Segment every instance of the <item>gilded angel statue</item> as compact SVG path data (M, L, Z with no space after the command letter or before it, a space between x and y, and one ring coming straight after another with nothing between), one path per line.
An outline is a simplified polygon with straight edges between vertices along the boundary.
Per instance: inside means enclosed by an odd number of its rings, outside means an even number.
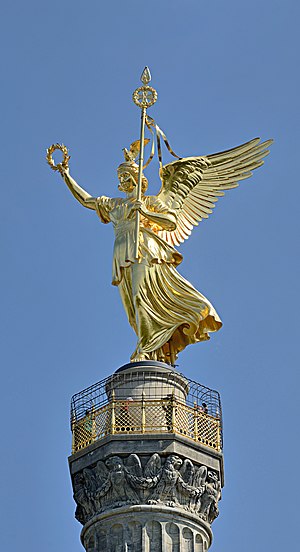
M135 161L139 150L139 141L134 142L129 151L125 149L125 161L119 165L117 171L119 182L118 189L123 193L124 197L93 197L75 182L70 174L67 162L57 165L64 180L73 195L83 206L96 212L101 222L113 224L115 235L113 262L112 284L118 287L129 322L138 337L136 347L131 356L131 361L154 360L174 364L178 354L190 344L208 340L211 334L221 329L222 323L211 302L192 286L177 270L184 257L175 248L189 237L194 226L210 215L219 197L223 196L225 191L238 186L238 182L250 177L253 170L261 166L272 140L262 142L257 138L242 145L220 153L198 157L186 157L167 164L160 169L161 187L158 195L146 196L148 184L147 178L142 173L142 186L141 201L137 200L138 165ZM137 210L140 214L138 258L135 257L135 225Z

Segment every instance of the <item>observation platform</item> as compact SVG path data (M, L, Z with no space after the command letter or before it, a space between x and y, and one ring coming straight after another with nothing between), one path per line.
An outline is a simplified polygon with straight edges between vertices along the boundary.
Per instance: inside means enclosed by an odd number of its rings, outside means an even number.
M87 552L114 552L121 550L141 552L165 552L169 550L180 552L206 552L212 541L211 525L219 514L218 505L224 480L222 445L222 413L219 393L187 378L169 365L154 361L142 361L124 365L108 377L73 396L71 405L72 453L69 459L70 471L76 507L75 517L82 525L81 540Z
M187 378L166 364L153 361L125 364L112 375L76 394L72 397L71 408L72 454L82 451L88 446L109 436L120 435L128 436L170 434L178 435L217 452L222 452L222 416L220 396L218 392Z

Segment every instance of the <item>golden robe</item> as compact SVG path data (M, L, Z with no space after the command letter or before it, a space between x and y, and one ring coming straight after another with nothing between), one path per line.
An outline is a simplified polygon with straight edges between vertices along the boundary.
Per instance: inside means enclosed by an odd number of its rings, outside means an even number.
M130 324L138 336L138 341L136 349L131 357L132 361L145 360L149 359L170 362L171 357L177 358L177 354L189 344L209 339L209 333L221 329L222 322L210 302L177 272L176 267L182 262L183 256L157 235L160 227L141 215L139 242L139 262L135 261L134 252L136 211L133 210L135 199L111 198L103 196L97 199L97 212L103 223L113 222L115 235L112 284L118 286L124 307ZM176 214L154 196L142 197L146 210L162 214Z

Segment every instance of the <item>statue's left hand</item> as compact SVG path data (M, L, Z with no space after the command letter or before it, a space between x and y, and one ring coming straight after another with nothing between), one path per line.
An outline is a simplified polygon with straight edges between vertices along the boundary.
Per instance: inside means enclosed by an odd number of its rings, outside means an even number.
M136 200L132 207L133 210L135 211L139 211L141 214L143 211L143 202L138 200Z

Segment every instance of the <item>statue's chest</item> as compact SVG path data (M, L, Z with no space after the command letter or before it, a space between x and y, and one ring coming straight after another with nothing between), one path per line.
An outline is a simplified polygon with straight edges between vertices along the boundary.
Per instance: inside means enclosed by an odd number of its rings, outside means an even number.
M136 200L123 200L123 201L116 203L111 211L110 216L111 220L113 224L118 225L120 222L134 220L135 218L136 212L133 208L135 201Z

